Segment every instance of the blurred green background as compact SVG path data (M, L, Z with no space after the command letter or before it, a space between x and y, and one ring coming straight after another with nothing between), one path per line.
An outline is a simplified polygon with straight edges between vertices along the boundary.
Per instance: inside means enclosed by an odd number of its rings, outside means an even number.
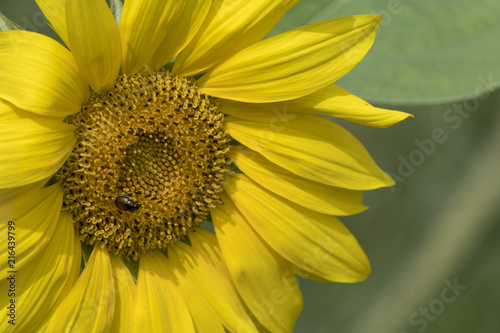
M357 284L326 284L300 279L300 285L304 295L304 308L294 332L388 333L439 332L468 332L500 333L500 245L500 111L500 92L497 88L500 80L500 2L489 0L472 1L416 0L303 0L286 14L270 35L303 25L326 19L357 14L380 14L383 18L375 44L362 63L337 83L376 105L413 113L415 117L387 129L368 128L336 120L356 135L383 169L389 172L397 182L395 187L365 193L365 202L371 209L359 215L342 219L358 239L371 261L373 274L365 281ZM3 0L0 4L0 11L26 29L55 37L33 0Z

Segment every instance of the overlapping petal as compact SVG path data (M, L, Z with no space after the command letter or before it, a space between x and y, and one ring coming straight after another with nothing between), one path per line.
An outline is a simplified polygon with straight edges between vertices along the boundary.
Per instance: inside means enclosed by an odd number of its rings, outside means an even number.
M231 274L237 289L254 316L262 324L271 332L291 332L302 307L302 297L291 265L265 243L255 232L227 196L222 195L223 204L211 212L218 242L226 264Z
M45 16L48 20L53 29L66 44L68 43L68 37L66 19L66 7L65 5L67 0L35 0L37 4L40 8Z
M243 146L238 146L233 149L230 156L238 168L247 176L263 187L297 204L312 210L322 213L340 216L360 213L368 208L362 204L362 192L351 190L331 186L312 181L298 176L275 164L266 159L261 155Z
M111 328L113 319L115 303L115 298L114 285L110 258L107 250L96 246L93 250L90 258L82 273L67 296L55 305L54 308L39 327L37 332L71 332L75 331L86 332L108 332Z
M207 18L199 32L185 49L177 58L173 70L174 74L183 76L196 74L206 70L226 59L247 46L260 40L269 32L280 19L285 12L297 4L300 0L255 0L251 1L241 0L215 0L208 13Z
M181 15L176 23L177 29L168 29L167 34L163 36L163 40L157 39L160 43L153 56L148 62L149 65L152 69L157 70L166 64L182 51L191 41L199 30L207 15L212 2L211 0L187 0Z
M153 0L146 1L140 0L128 0L124 4L119 27L123 51L123 72L128 75L132 75L145 65L152 56L159 45L172 30L176 31L182 29L174 29L174 25L178 22L185 5L185 1L175 1Z
M67 43L79 67L81 73L86 79L94 91L101 93L106 91L113 87L120 70L122 53L120 36L117 24L105 0L66 0L66 10L68 41Z
M307 113L318 114L340 118L356 123L367 126L385 128L393 125L413 115L403 112L374 107L341 87L336 85L328 85L328 86L316 92L294 100L272 103L246 103L229 100L221 100L220 107L221 112L243 119L255 121L259 121L271 112L275 116L274 122L285 122L296 113Z
M57 117L66 116L78 112L88 98L88 87L79 74L77 65L70 52L57 42L43 35L31 32L17 30L0 32L0 97L22 109L43 115Z
M13 269L20 270L39 256L46 246L51 238L58 223L62 202L63 194L61 186L56 184L39 190L39 184L34 184L28 191L14 196L8 200L0 202L0 244L8 244L9 231L15 235L15 262L8 262L8 251L7 246L0 247L0 281L4 281L8 271ZM9 228L9 221L12 221L13 228ZM9 265L13 263L14 269Z
M46 116L24 110L19 108L13 104L5 100L0 100L0 122L22 119L31 118L49 118L55 120L63 121L67 117L65 116L54 117L50 116Z
M355 282L365 279L370 273L370 266L365 254L354 237L344 225L335 217L314 212L306 209L275 195L256 184L243 174L238 174L230 177L229 182L224 187L233 202L252 227L276 252L301 269L329 281L344 282Z
M23 119L17 119L7 120L0 122L0 188L7 188L21 186L38 181L51 176L61 167L71 152L76 141L74 132L75 127L56 119L46 118L27 118Z
M241 302L239 296L232 283L229 277L229 273L223 261L215 239L215 235L199 230L189 236L192 246L179 242L169 248L169 257L178 268L183 271L189 280L193 281L200 294L208 301L215 310L225 327L230 331L238 332L242 331L247 332L252 332L256 331Z
M372 45L381 17L374 15L359 15L323 21L291 30L256 43L244 49L213 68L196 82L203 93L217 97L251 103L268 103L295 99L315 92L332 83L347 73L361 60Z
M165 262L168 260L158 251L151 254L145 254L141 255L135 303L131 331L136 332L142 331L147 332L195 332L190 313L186 305L184 300L171 279L172 273L165 270Z
M46 178L36 182L21 186L10 188L0 189L0 203L5 203L12 200L17 197L20 197L30 192L40 190L48 182L51 177Z
M1 318L12 318L7 316L7 308L11 299L15 299L16 314L14 320L15 325L10 324L7 320L0 321L0 331L4 333L18 331L33 332L58 299L62 299L68 294L77 278L80 271L81 247L80 242L75 232L72 221L72 216L67 213L61 213L55 232L47 245L32 263L17 271L13 280L16 297L9 297L10 283L3 283L0 287Z
M122 333L129 332L132 322L134 306L134 299L136 292L136 287L131 274L125 265L122 258L115 256L110 256L113 272L115 296L115 310L113 318L113 325L111 329L111 333Z
M257 151L272 162L293 173L302 177L328 185L354 190L365 190L394 185L394 181L378 167L361 143L345 129L335 123L314 115L300 115L294 119L281 124L251 122L230 117L226 117L225 126L232 137L253 150Z
M191 316L196 332L205 333L224 333L225 331L221 321L215 310L206 298L198 290L196 281L191 280L186 274L186 270L174 263L174 261L169 259L163 262L164 269L169 272L171 281L180 292L184 299L187 300L186 304L191 314Z

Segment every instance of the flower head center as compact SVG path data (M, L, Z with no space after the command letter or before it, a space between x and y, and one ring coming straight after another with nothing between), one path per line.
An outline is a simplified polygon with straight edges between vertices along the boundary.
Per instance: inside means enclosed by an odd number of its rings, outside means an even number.
M132 77L121 76L112 90L100 95L92 94L89 102L72 120L77 128L77 143L66 163L59 172L64 184L64 209L71 212L81 240L91 244L98 243L108 247L111 253L137 258L141 252L164 248L183 237L191 230L203 222L209 211L218 201L224 175L228 170L229 135L223 130L223 114L217 111L217 106L206 96L199 93L193 83L188 78L170 77L169 72L162 71L154 73L137 74Z

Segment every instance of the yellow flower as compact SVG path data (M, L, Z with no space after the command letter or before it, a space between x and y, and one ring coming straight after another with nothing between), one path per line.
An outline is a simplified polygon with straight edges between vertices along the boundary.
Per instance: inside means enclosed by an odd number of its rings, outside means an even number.
M24 31L0 32L0 279L0 331L83 332L225 332L253 332L264 328L273 332L291 332L303 302L295 275L321 281L357 282L370 274L369 262L351 232L335 217L363 212L361 191L393 185L394 181L375 164L360 142L340 126L318 115L338 117L368 126L387 127L409 116L405 113L375 108L333 83L360 62L374 40L380 17L365 15L334 19L302 27L262 40L296 0L266 1L195 0L191 1L126 0L118 25L104 0L36 0L67 48L46 36ZM214 233L198 228L206 220L212 220ZM90 257L80 244L94 245ZM82 254L85 266L80 273Z

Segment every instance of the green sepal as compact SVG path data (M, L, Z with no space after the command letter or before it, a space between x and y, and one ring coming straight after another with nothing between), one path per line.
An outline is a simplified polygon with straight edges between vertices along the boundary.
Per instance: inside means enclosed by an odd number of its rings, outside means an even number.
M121 0L110 0L110 7L111 11L113 14L117 23L119 23L123 7L123 1Z
M133 279L136 284L137 282L137 280L139 268L139 260L134 260L128 257L126 258L124 258L123 261L131 274Z
M94 248L93 246L87 244L82 242L81 244L82 252L82 271L85 266L86 266L88 261L89 261L91 254Z
M20 26L15 23L9 19L1 12L0 13L0 31L19 30L25 30Z

